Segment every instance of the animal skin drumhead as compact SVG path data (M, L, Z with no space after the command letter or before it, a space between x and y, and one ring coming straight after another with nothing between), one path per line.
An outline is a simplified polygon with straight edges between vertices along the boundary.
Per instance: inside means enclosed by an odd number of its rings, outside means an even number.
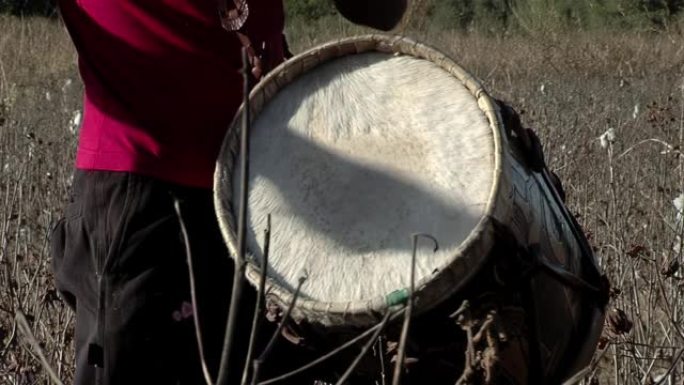
M428 233L439 242L439 251L433 252L430 242L421 242L417 252L416 283L424 282L458 256L458 249L484 215L494 180L494 140L491 125L476 100L462 82L433 62L410 56L397 56L376 51L340 57L309 70L278 91L255 117L251 129L247 248L256 266L262 258L263 236L268 214L273 215L268 274L274 284L293 290L302 274L309 276L301 290L302 300L336 303L368 301L409 286L412 245L411 234ZM232 177L232 203L237 213L240 175L236 165Z

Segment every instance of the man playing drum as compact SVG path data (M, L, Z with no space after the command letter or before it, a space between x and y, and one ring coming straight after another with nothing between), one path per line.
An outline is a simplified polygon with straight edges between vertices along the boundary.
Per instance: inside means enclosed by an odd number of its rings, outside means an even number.
M284 60L286 50L282 35L285 14L280 0L228 0L226 5L213 0L167 0L162 2L123 0L59 0L61 15L77 49L81 76L85 85L84 114L77 151L73 195L52 235L52 251L57 288L76 313L76 384L198 384L203 382L193 324L186 256L173 203L178 199L196 262L195 271L207 362L214 377L218 364L232 277L232 266L216 224L211 191L215 160L228 125L242 99L241 48L249 45L254 77L258 77ZM405 11L405 0L336 0L337 9L352 22L384 30L393 29ZM239 320L238 340L246 340L250 319ZM218 9L225 15L223 29Z

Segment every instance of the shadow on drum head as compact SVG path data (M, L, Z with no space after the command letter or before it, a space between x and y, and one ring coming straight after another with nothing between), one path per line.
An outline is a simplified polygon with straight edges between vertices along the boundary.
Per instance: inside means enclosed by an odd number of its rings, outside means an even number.
M411 248L410 234L419 232L428 233L437 239L444 253L459 246L480 219L473 212L480 211L459 206L457 200L448 198L430 190L430 184L422 186L390 171L348 159L286 130L279 130L270 138L284 150L291 150L290 157L277 161L263 157L254 157L251 164L250 191L250 245L256 246L254 229L265 228L254 223L269 213L273 215L273 237L283 241L272 243L275 247L285 247L298 258L302 254L334 254L344 257L364 256L371 257L396 257L405 259Z

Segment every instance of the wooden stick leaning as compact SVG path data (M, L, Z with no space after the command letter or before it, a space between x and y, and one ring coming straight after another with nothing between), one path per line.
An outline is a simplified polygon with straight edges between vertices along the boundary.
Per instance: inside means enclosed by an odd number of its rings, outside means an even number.
M31 346L37 355L43 367L53 382L58 385L64 385L58 376L49 364L39 343L35 337L25 316L21 310L17 310L15 316L15 321L19 329Z
M261 355L253 361L253 370L252 385L258 384L261 365L263 364L273 348L277 340L281 334L284 327L289 318L292 311L301 292L302 286L308 277L305 272L299 279L298 285L289 305L284 314L279 324Z
M226 328L217 384L222 385L228 385L230 361L235 337L235 333L242 294L246 266L245 257L245 243L249 164L249 145L250 111L249 97L250 87L250 65L247 50L243 47L242 56L244 83L243 92L243 107L240 154L241 160L240 203L238 226L238 248L235 258L235 264L231 300Z
M256 336L258 335L261 323L262 309L264 305L265 297L265 288L268 264L268 259L270 247L271 221L271 217L270 213L267 217L267 227L264 233L264 241L263 256L261 266L261 274L258 292L253 316L252 327L248 349L242 376L241 385L247 385L256 341Z
M199 318L199 312L197 302L196 282L195 278L193 258L190 246L190 242L186 226L182 216L179 199L174 198L174 208L178 218L185 247L188 268L190 288L191 302L193 314L193 320L199 353L200 362L204 378L207 385L213 385L214 383L206 362L203 340Z
M392 385L399 385L401 376L403 369L404 359L408 334L413 307L413 297L415 290L415 270L417 247L417 235L413 235L413 248L411 260L410 287L408 295L407 306L400 338L393 376Z
M395 364L392 385L399 385L403 369L405 357L406 346L414 302L415 284L415 274L417 247L419 237L426 237L434 242L434 247L433 252L436 252L439 248L437 240L429 234L418 233L412 235L412 244L413 248L411 260L411 267L410 284L405 315L398 348L397 357Z

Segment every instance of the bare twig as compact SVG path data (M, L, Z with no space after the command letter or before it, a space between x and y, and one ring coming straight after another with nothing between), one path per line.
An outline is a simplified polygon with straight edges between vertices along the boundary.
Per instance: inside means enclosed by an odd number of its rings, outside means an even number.
M650 143L654 143L659 144L665 147L666 151L672 151L675 153L681 153L677 150L670 144L665 141L655 138L650 138L641 141L633 145L624 151L615 158L617 160L625 156L639 146L643 144Z
M229 313L226 328L217 385L228 385L231 356L234 342L236 325L239 318L239 311L244 281L245 263L245 242L248 187L250 110L249 100L250 84L250 67L247 49L243 47L242 52L243 75L244 79L241 142L240 154L241 158L240 205L238 223L238 249L235 258L235 264Z
M680 338L684 339L684 333L675 319L672 312L673 306L672 308L670 304L662 277L658 273L657 278L657 282L661 291L663 303L664 301L666 305L661 305L661 307L665 313L668 319Z
M64 367L64 356L67 345L66 342L68 327L63 327L62 332L60 338L58 350L59 350L58 354L57 373L60 378ZM74 316L73 312L69 311L67 321L65 322L67 325L71 323ZM61 317L58 318L61 319Z
M667 378L673 370L681 358L684 353L684 349L681 349L677 355L673 360L668 370L662 377L655 385L660 385L664 384Z
M38 356L41 364L53 382L58 385L64 385L63 383L49 364L43 351L39 343L35 337L25 316L21 310L16 310L15 320L21 333L22 333Z
M291 313L295 306L300 293L302 286L308 277L305 272L299 279L297 287L289 305L284 314L279 324L261 355L253 362L253 375L252 384L257 384L259 379L259 371L261 366L268 356L275 345L277 340L281 334L284 327L289 318Z
M405 315L399 343L392 384L395 385L399 385L404 363L407 338L410 325L410 321L412 316L415 288L415 275L416 259L418 240L421 236L429 239L434 242L434 247L433 252L436 252L439 248L437 240L433 237L427 234L419 234L421 233L412 235L413 248L411 262L410 286L408 296L407 309Z
M381 375L381 385L386 385L386 372L384 358L384 353L383 340L382 336L380 336L377 342L378 346L378 353L380 365Z
M279 382L288 379L306 371L324 362L357 343L365 338L381 327L381 324L379 323L338 347L326 354L297 369L265 381L257 383L260 385L267 385ZM394 312L390 318L390 322L394 320L405 313L406 309L405 307L395 312Z
M376 341L386 325L388 323L391 313L390 311L387 311L380 324L380 326L374 333L348 368L335 384L338 385L343 385L344 383L352 373L371 347Z
M179 221L185 247L189 276L191 301L193 313L193 320L199 354L200 362L204 378L207 385L212 385L214 383L207 365L204 353L204 348L197 303L197 294L193 258L191 250L189 237L178 199L174 199L174 208Z
M13 322L12 329L9 335L6 339L6 343L5 344L0 352L0 359L4 358L3 357L10 347L14 342L16 336L17 326L17 322Z
M270 246L271 222L271 217L270 213L267 217L267 227L264 232L264 246L261 266L259 288L254 311L249 344L243 372L241 384L246 385L248 381L250 364L251 364L253 355L254 348L261 323L261 316L265 293L265 287L267 275L268 261Z
M592 371L592 367L591 364L580 371L564 382L563 381L563 385L575 385L577 384L585 378Z

